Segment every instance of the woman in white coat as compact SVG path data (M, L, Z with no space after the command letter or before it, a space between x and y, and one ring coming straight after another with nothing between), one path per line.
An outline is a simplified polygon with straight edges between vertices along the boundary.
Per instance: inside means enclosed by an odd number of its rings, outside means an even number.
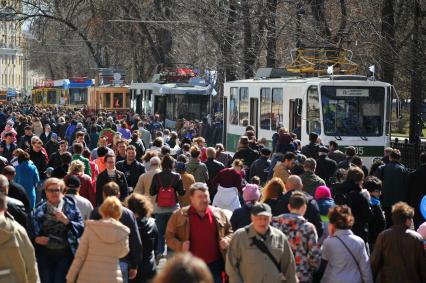
M99 211L102 216L102 220L96 221L90 220L86 222L86 226L73 262L66 277L68 283L74 282L95 283L114 283L123 282L122 275L119 264L119 259L128 254L129 250L129 229L118 221L122 213L122 206L119 200L115 197L107 197L99 209Z

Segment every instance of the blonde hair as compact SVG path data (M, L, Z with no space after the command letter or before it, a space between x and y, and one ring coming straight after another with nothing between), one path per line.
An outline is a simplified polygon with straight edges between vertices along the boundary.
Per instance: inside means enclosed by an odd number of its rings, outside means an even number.
M63 192L65 188L65 183L61 180L57 178L51 177L52 178L48 178L44 183L44 187L45 191L50 185L56 184L59 185L61 192Z
M83 162L79 160L75 160L71 162L68 169L68 174L72 174L83 173L85 169L85 166Z
M120 201L117 197L111 196L106 198L105 199L99 209L99 213L101 214L103 218L112 218L117 220L121 217L122 213L122 205Z

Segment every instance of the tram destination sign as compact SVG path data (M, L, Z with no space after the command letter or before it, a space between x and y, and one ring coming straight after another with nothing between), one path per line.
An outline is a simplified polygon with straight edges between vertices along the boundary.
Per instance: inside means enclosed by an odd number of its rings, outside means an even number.
M339 97L368 97L369 95L369 90L367 89L343 89L339 88L337 89L336 90L336 96Z

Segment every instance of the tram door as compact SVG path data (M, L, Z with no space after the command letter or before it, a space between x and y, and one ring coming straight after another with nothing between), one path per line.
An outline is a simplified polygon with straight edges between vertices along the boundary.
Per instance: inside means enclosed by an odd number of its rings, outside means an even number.
M294 133L298 135L298 139L301 139L301 123L302 103L302 99L290 99L289 102L289 130Z
M257 137L258 133L258 98L250 98L250 125L251 125L255 128L256 134Z

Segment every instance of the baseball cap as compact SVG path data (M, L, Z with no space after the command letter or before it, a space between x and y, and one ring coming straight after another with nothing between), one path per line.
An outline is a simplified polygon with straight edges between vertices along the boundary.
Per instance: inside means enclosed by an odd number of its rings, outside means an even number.
M271 207L268 205L264 203L260 203L255 205L254 205L251 210L251 215L256 216L272 216Z
M66 187L71 188L75 188L73 189L80 187L81 183L80 184L80 180L77 176L73 175L69 175L65 182Z

